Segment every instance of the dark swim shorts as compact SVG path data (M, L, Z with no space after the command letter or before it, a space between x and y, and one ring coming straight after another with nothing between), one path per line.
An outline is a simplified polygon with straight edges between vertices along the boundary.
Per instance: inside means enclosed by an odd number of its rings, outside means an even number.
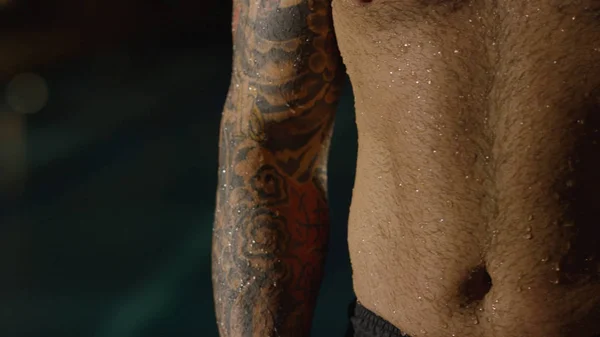
M355 301L349 306L348 313L350 321L345 337L410 337L403 333L396 327L390 323L364 307ZM598 335L594 337L600 337L600 335Z
M401 332L398 328L364 307L359 303L355 301L350 305L349 309L350 323L345 337L407 337L409 336Z

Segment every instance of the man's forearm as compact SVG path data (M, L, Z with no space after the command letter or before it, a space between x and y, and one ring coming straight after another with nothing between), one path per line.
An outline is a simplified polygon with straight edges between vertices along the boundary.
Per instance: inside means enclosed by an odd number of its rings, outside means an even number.
M215 297L219 328L222 336L307 336L322 272L328 233L328 216L325 202L317 185L311 182L301 183L285 178L271 167L264 166L254 169L257 173L245 188L237 187L230 191L219 190L219 209L216 220L213 247L213 270Z
M339 56L331 29L329 0L237 0L234 4L234 72L221 126L221 144L217 209L213 239L213 283L218 323L221 336L307 336L322 274L329 223L326 193L326 159L339 88Z

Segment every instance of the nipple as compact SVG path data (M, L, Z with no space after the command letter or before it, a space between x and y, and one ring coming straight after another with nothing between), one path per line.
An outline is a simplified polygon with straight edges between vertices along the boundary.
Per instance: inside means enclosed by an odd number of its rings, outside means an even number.
M464 282L461 290L466 300L465 306L469 306L475 302L481 301L490 290L492 286L492 281L491 277L488 272L485 265L479 265L473 269L470 273L468 277Z

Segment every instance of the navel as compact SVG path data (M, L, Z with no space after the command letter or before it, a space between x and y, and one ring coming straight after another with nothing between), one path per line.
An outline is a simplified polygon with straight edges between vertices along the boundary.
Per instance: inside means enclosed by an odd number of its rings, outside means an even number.
M472 1L470 0L416 0L420 5L424 7L435 7L446 8L450 12L454 12L459 10Z
M461 287L461 292L464 297L464 301L463 306L470 306L484 299L485 295L489 292L492 286L492 280L487 270L486 266L483 264L473 268L469 274L467 279L463 283Z

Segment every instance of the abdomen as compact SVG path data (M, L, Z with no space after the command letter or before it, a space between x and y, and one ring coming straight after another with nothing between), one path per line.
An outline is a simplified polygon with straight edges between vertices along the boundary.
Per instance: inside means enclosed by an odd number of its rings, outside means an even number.
M596 332L600 295L597 276L598 232L596 224L600 210L595 193L600 186L599 142L600 26L592 9L599 10L597 2L558 7L541 1L537 4L509 2L496 9L481 0L454 10L423 8L421 22L416 14L402 15L399 1L373 1L370 6L354 7L340 0L334 13L340 47L354 87L359 133L359 160L350 222L349 241L357 296L364 305L413 335L444 336L452 334L468 336L586 336ZM473 294L473 277L489 282L489 286L475 287L482 295ZM373 23L376 14L382 19Z

